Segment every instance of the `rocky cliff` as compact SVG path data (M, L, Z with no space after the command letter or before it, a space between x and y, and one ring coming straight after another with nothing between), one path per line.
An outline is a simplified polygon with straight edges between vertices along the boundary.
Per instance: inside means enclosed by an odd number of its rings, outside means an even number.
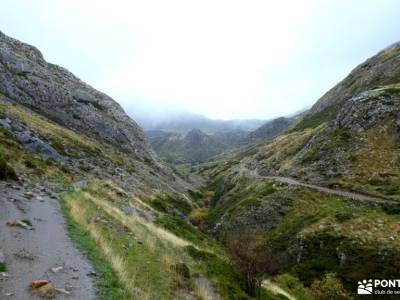
M55 122L68 128L96 139L100 139L136 156L139 160L157 160L140 127L130 118L126 115L121 106L108 96L96 90L82 81L64 68L46 62L38 49L9 37L0 32L0 93L15 102L25 106L45 116Z
M400 54L400 43L395 43L359 65L345 78L340 83L335 86L319 99L310 110L312 114L317 113L331 106L338 106L353 96L363 91L376 88L380 86L396 83L399 81L400 75Z

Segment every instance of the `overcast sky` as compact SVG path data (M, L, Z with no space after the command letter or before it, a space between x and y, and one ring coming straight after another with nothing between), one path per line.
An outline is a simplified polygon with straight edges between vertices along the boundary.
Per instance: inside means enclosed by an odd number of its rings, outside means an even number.
M38 47L48 61L64 66L88 83L111 96L134 116L145 114L162 114L166 112L185 111L203 114L212 118L268 118L290 114L314 103L322 94L339 81L358 64L385 47L400 40L400 2L395 0L279 1L227 0L138 1L18 0L4 1L0 2L0 30L9 35Z

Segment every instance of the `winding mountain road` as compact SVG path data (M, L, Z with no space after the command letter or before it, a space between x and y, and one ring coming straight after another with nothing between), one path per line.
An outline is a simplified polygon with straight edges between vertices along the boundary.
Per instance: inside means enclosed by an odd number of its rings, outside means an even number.
M328 188L312 184L305 183L289 177L275 176L263 176L258 174L257 170L249 170L246 166L240 165L240 171L246 173L250 176L256 178L275 181L290 185L303 187L318 191L323 193L335 195L363 202L372 202L382 204L399 204L399 201L389 200L364 194L342 190Z

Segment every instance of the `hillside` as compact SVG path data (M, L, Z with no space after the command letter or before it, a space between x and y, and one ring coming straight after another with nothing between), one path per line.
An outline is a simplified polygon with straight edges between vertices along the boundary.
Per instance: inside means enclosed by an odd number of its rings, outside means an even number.
M239 129L229 130L222 130L214 129L213 134L207 134L198 129L193 129L185 133L180 133L175 131L155 130L149 130L145 131L146 136L148 137L153 148L159 156L169 163L175 164L190 163L203 163L213 159L217 155L219 155L225 151L269 140L287 130L294 121L294 118L289 118L281 117L267 122L253 131L247 131Z
M148 159L156 160L142 131L134 121L127 116L120 106L113 99L84 83L64 68L45 62L41 53L35 48L8 37L0 32L0 59L2 63L0 67L0 92L9 99L30 108L52 120L77 132L83 132L93 138L100 138L104 141L135 155L142 160Z
M293 118L280 117L273 120L267 122L263 125L250 133L249 134L247 138L249 141L247 142L253 142L263 140L269 140L273 138L282 133L290 127L294 120Z
M231 299L237 296L243 299L253 299L243 289L242 280L233 268L221 244L191 224L191 214L207 202L210 196L199 191L181 175L162 162L152 150L140 127L136 125L113 99L87 85L63 68L47 63L38 49L0 34L0 198L2 209L0 213L0 298L33 299L39 296L61 299L208 299Z
M206 162L214 156L221 153L228 148L228 145L221 142L213 135L209 135L197 129L193 129L187 133L183 134L161 131L146 131L146 134L151 142L152 146L161 158L170 163L177 164Z
M203 129L182 130L182 123L167 125L175 131L153 130L144 132L113 99L89 86L63 68L46 62L39 50L0 33L0 236L0 298L34 299L40 296L61 299L163 299L209 300L230 299L296 299L309 300L354 299L358 281L370 278L398 278L400 263L400 48L398 43L385 49L356 68L341 82L326 94L308 111L296 117L271 120L252 132L225 122ZM178 170L164 161L181 165Z
M271 250L280 266L278 273L284 274L272 279L283 284L289 280L300 298L304 298L304 291L321 284L331 272L347 290L347 296L337 296L331 299L348 299L354 292L358 280L371 277L390 278L398 276L399 240L397 236L399 230L400 184L400 59L400 46L395 44L372 57L352 71L350 75L324 95L302 118L297 120L286 132L269 141L234 151L216 161L200 167L198 172L208 179L208 187L216 192L211 204L209 219L209 230L221 237L228 235L253 232L260 233L268 240Z

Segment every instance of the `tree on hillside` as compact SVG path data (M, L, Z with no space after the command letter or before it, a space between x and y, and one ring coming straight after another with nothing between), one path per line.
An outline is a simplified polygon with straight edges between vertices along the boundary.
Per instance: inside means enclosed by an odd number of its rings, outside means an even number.
M269 244L262 234L258 233L239 233L235 234L231 234L225 238L225 244L234 262L234 267L243 279L246 285L246 290L249 295L260 297L261 284L264 278L268 275L272 275L276 273L278 269L278 264L277 259L273 257L271 248Z

